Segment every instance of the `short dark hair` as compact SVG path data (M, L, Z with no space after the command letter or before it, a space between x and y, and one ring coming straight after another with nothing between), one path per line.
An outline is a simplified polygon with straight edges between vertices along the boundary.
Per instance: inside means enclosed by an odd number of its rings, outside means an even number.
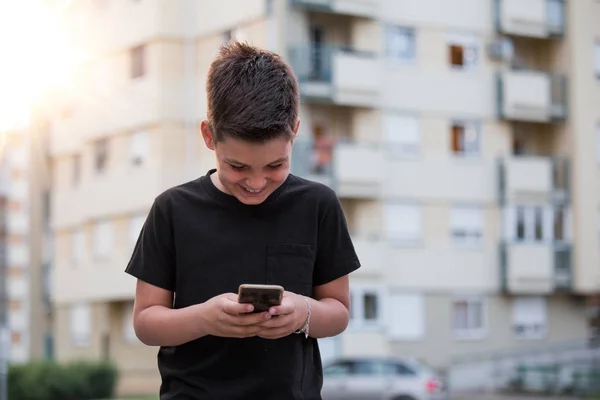
M233 41L220 47L220 51L210 67L206 83L207 99L207 117L214 141L218 142L229 137L251 142L262 142L281 137L292 138L298 118L299 100L298 82L290 67L278 54L243 43Z

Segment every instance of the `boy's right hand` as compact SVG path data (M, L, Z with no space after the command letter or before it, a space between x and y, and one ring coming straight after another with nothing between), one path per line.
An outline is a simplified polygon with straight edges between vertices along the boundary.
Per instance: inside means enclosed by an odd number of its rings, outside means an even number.
M231 293L227 293L214 297L202 304L203 312L201 313L202 327L205 333L209 335L223 337L243 338L256 336L261 330L261 323L270 319L272 315L268 312L260 313L252 313L253 309L252 305L238 303L238 298L236 294Z

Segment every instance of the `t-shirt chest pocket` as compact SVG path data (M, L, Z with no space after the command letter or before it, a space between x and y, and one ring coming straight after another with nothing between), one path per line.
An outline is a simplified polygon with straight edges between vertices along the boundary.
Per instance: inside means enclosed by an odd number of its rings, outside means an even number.
M308 296L312 295L312 279L315 257L315 246L296 244L272 244L268 246L266 266L266 276L268 284L282 285L286 291L288 291Z

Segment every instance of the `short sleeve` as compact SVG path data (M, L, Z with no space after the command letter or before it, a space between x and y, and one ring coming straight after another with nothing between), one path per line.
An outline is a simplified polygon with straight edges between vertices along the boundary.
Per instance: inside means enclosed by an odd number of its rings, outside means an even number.
M171 291L175 291L175 270L174 239L170 207L167 197L160 196L155 199L140 233L129 262L126 268L125 272L141 280L158 287Z
M316 286L325 284L344 276L356 270L360 267L360 263L352 242L343 210L338 198L332 190L323 202L323 212L319 219L319 225L316 260L313 275L313 284Z

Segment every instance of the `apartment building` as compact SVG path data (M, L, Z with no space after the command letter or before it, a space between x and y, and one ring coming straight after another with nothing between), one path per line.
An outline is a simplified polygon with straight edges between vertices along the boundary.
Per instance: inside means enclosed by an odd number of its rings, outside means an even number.
M589 18L599 12L598 2L526 1L420 1L322 2L295 1L293 36L305 101L304 134L320 140L309 141L296 159L300 171L312 156L313 168L303 173L330 181L343 199L363 263L367 266L354 277L356 327L336 340L339 353L397 353L423 357L435 365L445 365L453 355L511 347L544 345L549 342L585 337L588 329L582 295L594 293L598 257L597 224L592 228L583 221L598 219L598 198L591 182L596 182L594 132L600 119L593 101L598 99L596 27Z
M446 366L453 356L510 347L542 346L552 342L586 337L588 330L584 298L600 291L598 225L600 206L600 191L597 187L600 155L600 77L600 26L594 23L600 13L600 2L589 0L227 0L213 3L175 0L83 0L73 2L68 16L76 39L90 58L71 91L55 99L49 146L53 184L51 203L55 355L61 360L83 357L112 359L121 369L120 393L138 393L157 389L156 350L139 344L132 329L132 304L135 282L123 272L152 199L164 189L202 174L213 165L212 155L202 144L197 122L205 116L204 78L219 45L233 38L274 50L287 57L300 78L302 99L300 135L293 149L293 173L332 185L342 201L363 267L352 276L352 317L347 333L321 342L323 359L344 355L396 354L422 357L435 366Z
M30 290L35 271L29 264L29 196L28 183L29 135L27 131L17 129L1 133L0 140L0 254L2 266L0 272L4 294L0 293L0 303L5 314L8 331L8 361L12 363L25 362L37 354L38 337L31 333L32 320L31 316L37 312L40 306Z
M598 94L598 27L591 19L600 12L599 2L539 0L453 1L295 1L287 29L292 31L291 56L302 82L305 147L295 145L297 171L333 185L343 200L364 267L353 279L353 321L347 333L335 339L334 354L400 354L421 357L437 366L446 366L453 356L509 348L540 346L553 342L587 337L588 330L583 297L598 291L598 227L588 223L598 218L597 155Z

